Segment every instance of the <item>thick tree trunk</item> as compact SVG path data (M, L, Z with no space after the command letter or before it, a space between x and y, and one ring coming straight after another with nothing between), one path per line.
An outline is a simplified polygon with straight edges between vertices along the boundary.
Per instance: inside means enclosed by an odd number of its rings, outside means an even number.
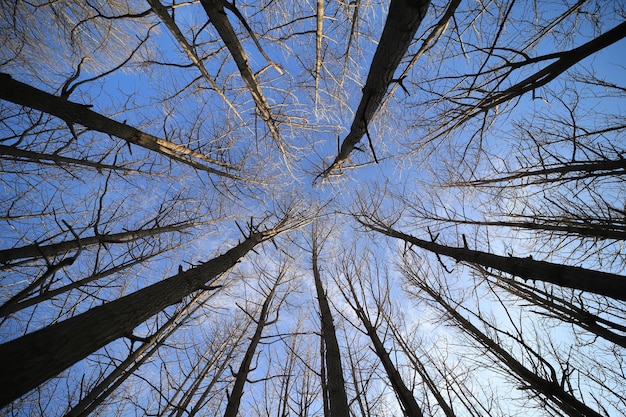
M121 363L93 388L77 403L65 414L65 417L86 417L104 401L130 376L146 361L148 360L167 339L174 332L184 323L184 318L189 316L201 306L200 301L206 297L206 293L201 293L194 297L185 307L180 309L170 318L153 334L146 338L140 346L129 354Z
M245 240L225 253L199 266L166 279L129 295L94 308L62 322L55 324L0 345L0 384L3 388L0 392L0 406L7 404L111 342L121 337L130 336L134 328L165 308L178 302L195 291L205 288L215 277L231 268L248 252L264 239L264 233L253 233Z
M346 161L356 145L367 131L367 127L381 104L385 94L392 82L394 73L408 49L418 28L427 12L430 0L392 0L390 6L383 32L373 58L365 85L362 90L363 94L349 133L344 139L338 154L332 164L321 175L327 176L340 167Z
M188 148L143 132L127 124L118 122L92 110L90 105L79 104L69 101L64 98L48 93L15 80L8 74L0 73L0 99L41 111L60 118L69 124L79 124L92 130L108 134L136 145L156 152L170 158L206 172L234 179L241 179L233 175L213 168L204 163L223 165L219 162Z
M531 258L521 258L510 256L502 256L470 249L466 247L451 247L420 239L395 230L381 224L362 223L367 227L391 237L397 238L437 254L451 257L458 261L477 264L482 266L496 269L527 280L534 280L546 282L564 287L590 292L621 300L626 300L626 277L620 275L571 266L535 260Z
M346 417L350 415L341 360L341 354L337 339L331 311L321 280L320 272L318 266L318 254L316 245L314 241L312 253L312 267L318 301L320 308L322 336L326 350L325 358L327 375L326 384L328 389L329 411L329 417Z

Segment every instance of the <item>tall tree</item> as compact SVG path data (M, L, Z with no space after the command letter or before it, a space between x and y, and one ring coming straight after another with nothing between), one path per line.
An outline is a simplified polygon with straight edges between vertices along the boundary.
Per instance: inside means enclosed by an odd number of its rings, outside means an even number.
M283 277L282 271L277 277L274 283L272 283L261 307L257 317L253 319L256 324L256 327L239 368L235 375L235 381L232 389L228 397L228 401L224 413L224 417L236 417L239 412L239 408L245 385L248 380L248 376L251 370L253 360L262 337L264 328L268 325L274 324L276 320L269 320L270 308L274 300L275 292Z
M46 2L0 1L0 350L2 415L142 415L176 417L221 413L255 416L376 415L487 416L619 415L626 407L624 255L626 183L623 142L626 89L623 79L626 5L620 1L582 0L544 2L520 0L263 1L59 0ZM281 281L265 315L259 315L278 275ZM313 232L298 227L314 221Z
M368 127L371 121L382 102L386 93L393 81L393 76L400 62L406 53L414 37L417 30L426 14L430 0L393 0L390 4L385 26L372 61L366 82L362 90L363 94L357 110L349 133L344 139L337 155L332 163L322 172L321 176L326 177L342 166L363 136L367 134L369 145L375 160L376 158ZM394 82L402 83L401 79Z
M387 377L397 396L403 412L405 416L423 416L422 410L415 399L412 391L408 388L396 366L393 362L380 336L376 325L371 321L365 308L359 300L360 296L355 287L355 282L368 282L367 277L358 274L359 268L350 269L346 268L343 272L347 288L342 293L346 301L354 311L365 328L365 332L371 340L376 355L380 360L387 375Z
M325 239L314 231L312 234L311 247L311 253L312 271L315 284L316 293L320 311L321 323L321 338L323 345L323 351L325 362L326 378L323 382L327 390L329 404L328 409L328 416L332 417L345 416L349 415L349 409L345 385L345 380L343 374L342 357L337 338L332 312L322 281L319 265L319 255Z
M587 291L621 300L626 300L626 277L617 274L536 260L530 258L522 258L511 256L503 256L481 251L469 249L467 245L463 247L452 247L425 240L397 231L379 220L373 219L358 219L362 224L372 230L404 241L437 254L451 257L458 261L478 264L484 267L493 268L527 280L538 280L565 287Z
M558 380L555 373L551 374L551 379L545 379L525 366L503 347L461 314L459 307L446 300L444 296L417 274L407 270L410 282L422 290L438 304L452 320L458 324L460 329L466 332L491 354L497 357L502 365L510 369L511 373L526 384L524 388L535 392L551 401L566 414L573 417L594 416L599 417L603 415L594 410L565 390L562 382Z
M238 178L237 176L213 167L207 164L225 165L223 163L188 148L157 137L141 131L123 122L119 122L91 110L92 105L75 103L64 97L59 97L38 89L16 80L8 74L0 73L0 98L21 105L42 111L58 117L65 121L72 131L74 124L80 124L90 129L123 139L129 143L143 147L173 159L209 173L230 178Z
M183 298L196 291L207 288L216 277L229 269L258 244L273 237L288 228L289 218L285 217L268 230L260 231L251 225L249 235L239 244L221 255L194 268L185 271L124 297L93 309L72 318L21 337L15 340L0 345L4 369L13 371L4 373L2 385L9 387L2 395L1 402L5 404L18 397L77 362L96 350L121 337L131 336L134 328L155 314L169 306L180 302Z

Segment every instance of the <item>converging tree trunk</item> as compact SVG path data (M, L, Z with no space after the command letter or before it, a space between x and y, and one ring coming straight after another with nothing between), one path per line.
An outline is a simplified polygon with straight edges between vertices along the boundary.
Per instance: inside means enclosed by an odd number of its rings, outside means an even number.
M235 175L212 167L206 163L221 165L221 163L200 153L183 146L157 137L139 130L125 123L118 122L92 110L91 105L72 102L63 97L56 96L15 80L8 74L0 73L0 99L41 111L60 118L67 123L70 127L74 124L80 124L90 129L123 139L130 143L153 151L172 159L209 173L233 179L241 179Z
M17 398L86 357L93 352L118 338L132 335L133 329L158 312L171 305L178 303L184 298L194 292L206 288L215 277L231 268L245 255L261 242L274 236L279 230L271 230L264 232L253 232L242 242L225 253L201 265L178 274L131 294L90 310L59 323L55 324L0 345L0 367L3 371L0 377L0 385L4 387L0 395L0 404L4 405Z
M328 168L322 172L321 177L327 177L342 166L363 136L367 133L370 146L372 146L368 130L368 126L381 104L386 92L393 81L393 75L407 51L416 32L427 12L430 0L391 0L385 26L372 61L366 82L362 90L363 94L348 135L344 138L337 156Z
M552 292L548 292L516 280L484 271L483 273L490 277L493 277L494 284L514 295L530 302L545 311L544 315L555 318L567 323L571 323L582 329L624 348L626 348L626 337L619 333L626 334L626 326L599 316L588 311L563 298Z
M235 382L228 398L228 402L224 413L224 417L237 417L242 396L244 392L244 387L247 381L248 376L257 347L260 343L263 331L266 325L271 325L274 321L268 321L268 317L276 289L279 284L281 276L277 279L267 295L256 320L256 328L244 356L239 368L235 376Z
M65 417L86 417L100 405L127 379L163 345L169 336L182 326L186 318L192 315L201 305L202 300L207 298L207 292L202 292L193 297L185 306L181 308L152 334L144 338L140 346L135 350L130 352L127 358L120 363L104 378L73 406L65 415Z
M569 416L574 417L603 417L602 415L585 404L566 391L560 381L556 380L556 375L551 379L545 379L538 375L519 361L508 351L475 326L459 312L459 308L450 304L434 289L420 277L407 271L411 283L417 286L444 309L446 313L461 329L472 337L492 355L498 359L498 363L510 370L517 379L528 384L522 388L532 390L551 402Z
M395 230L376 220L370 221L360 219L361 223L372 230L404 241L437 254L451 257L458 261L472 263L502 271L526 280L534 280L546 282L564 287L586 291L620 300L626 300L626 277L620 275L577 267L535 260L531 258L521 258L510 256L502 256L480 251L472 250L466 247L452 247L423 240Z
M42 245L36 243L28 245L8 249L0 250L0 263L6 263L12 260L26 258L50 257L64 253L82 246L84 248L99 244L106 244L123 243L135 241L139 239L164 233L171 232L181 231L196 225L196 222L187 222L183 223L142 229L131 230L115 233L106 233L69 240L61 242Z
M398 370L392 361L385 347L383 342L378 335L377 329L370 320L365 310L358 299L358 295L353 285L352 278L347 278L350 293L345 293L346 301L353 309L363 324L367 334L370 338L376 354L380 360L387 374L388 379L394 390L402 407L403 414L408 417L419 417L423 416L422 411L409 388L405 384Z
M325 382L328 390L329 410L329 417L344 417L350 415L346 391L341 358L341 353L337 339L331 310L322 284L318 261L319 252L317 236L312 236L312 268L318 302L320 310L322 339L325 347L325 357L327 378Z
M215 28L232 56L243 79L255 103L257 109L262 119L266 124L272 137L282 153L286 155L287 151L280 137L277 123L271 112L270 106L265 96L262 92L258 81L250 66L244 49L236 34L234 29L227 16L225 8L226 6L242 19L241 14L237 11L234 1L232 5L224 0L201 0L201 3L205 10L209 18L211 23ZM243 19L242 23L247 24Z

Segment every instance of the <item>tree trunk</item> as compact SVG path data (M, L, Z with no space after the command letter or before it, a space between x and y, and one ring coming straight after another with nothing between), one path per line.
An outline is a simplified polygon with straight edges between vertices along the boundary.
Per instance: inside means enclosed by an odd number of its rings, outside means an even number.
M60 118L70 125L79 124L93 130L114 136L136 145L150 150L203 171L232 179L241 179L233 175L213 168L204 163L223 164L188 148L143 132L127 124L118 122L92 110L90 105L75 103L58 96L48 93L15 80L8 74L0 73L0 99L8 101L53 115Z
M200 293L191 300L185 307L180 309L170 318L153 334L148 337L137 349L133 351L112 371L65 414L65 417L86 417L105 400L129 377L147 360L148 360L167 339L173 333L181 326L184 321L185 317L188 317L201 306L201 300L206 297L206 293Z
M466 247L451 247L419 239L410 235L395 230L379 223L373 224L361 221L365 226L388 236L400 239L437 254L451 257L458 261L466 262L480 265L484 267L493 268L527 280L536 280L574 289L590 292L621 300L626 300L626 277L620 275L570 266L535 260L531 258L521 258L510 256L502 256L470 249Z
M240 403L244 391L244 387L247 379L258 344L261 341L262 333L266 325L271 323L267 322L269 311L279 280L277 280L267 296L263 304L257 320L256 319L257 326L236 375L235 383L228 399L228 402L224 413L224 417L237 417Z
M381 104L385 94L393 80L393 75L409 47L426 13L431 0L392 0L389 9L383 32L373 58L365 85L362 89L363 94L348 135L344 138L339 152L332 164L321 175L327 176L340 167L348 158L350 154L366 132L369 124Z
M94 308L62 322L55 324L0 345L0 367L3 371L0 377L0 386L5 387L0 393L0 405L5 405L76 363L107 344L121 337L131 335L134 328L165 308L178 302L195 291L202 289L216 277L231 268L249 251L264 240L264 233L252 233L248 238L225 253L197 267L178 274L114 301Z
M413 395L404 382L399 372L390 357L384 346L383 341L379 338L376 327L372 323L358 300L358 296L349 278L348 277L351 296L347 301L351 306L363 324L371 340L374 347L374 351L382 363L391 384L402 407L404 415L408 417L422 417L423 414Z
M594 39L580 46L570 50L554 54L557 61L532 75L501 92L494 92L483 99L476 105L477 111L465 117L466 120L489 109L493 108L525 93L536 89L545 85L559 76L573 66L591 55L601 50L626 37L626 22L624 22ZM522 62L520 63L512 63L511 66L521 66L526 63ZM527 58L532 62L539 59Z
M546 311L546 313L538 313L549 317L553 317L567 323L571 323L595 335L603 338L626 349L626 337L610 329L611 328L619 332L626 333L626 326L607 320L571 303L564 299L556 295L506 277L494 276L494 284L514 295L530 302Z
M191 221L186 223L176 224L146 229L133 230L110 234L102 234L45 245L40 245L36 243L20 247L2 250L0 250L0 263L6 263L12 260L26 258L50 257L65 253L81 246L85 248L98 244L117 243L123 243L135 241L142 238L152 236L163 233L180 231L197 225Z
M0 308L0 317L5 317L11 314L29 307L44 301L49 300L59 295L100 279L120 272L126 269L142 263L160 254L159 252L148 255L139 257L136 259L91 275L85 278L79 279L61 287L50 289L17 302L6 301Z
M212 24L215 28L232 56L239 70L240 74L253 98L257 109L262 119L266 124L274 140L279 147L282 153L286 155L286 150L280 137L277 125L271 113L269 104L262 92L259 84L251 68L250 68L246 54L227 16L224 8L225 0L200 0Z
M30 162L45 165L50 165L54 164L61 167L65 168L69 166L83 166L95 169L99 172L105 170L118 171L124 173L137 173L141 172L140 170L116 165L111 165L100 162L90 160L83 158L80 159L62 156L54 153L50 154L43 153L22 149L12 146L0 145L0 154L4 159L11 160L17 163Z
M508 351L486 335L459 313L458 309L446 302L443 297L426 283L417 278L411 280L434 300L443 307L447 314L458 324L460 328L471 336L499 360L502 365L507 367L519 380L524 381L529 385L523 389L531 389L550 401L557 407L571 417L603 417L599 413L589 407L564 390L558 381L544 379L526 367L511 355Z
M350 415L341 360L341 354L336 336L335 328L333 322L332 314L321 280L320 272L318 266L318 249L315 240L313 236L312 263L312 267L316 290L321 316L321 328L322 336L326 350L325 358L326 364L327 378L326 382L328 390L329 408L329 417L346 417Z

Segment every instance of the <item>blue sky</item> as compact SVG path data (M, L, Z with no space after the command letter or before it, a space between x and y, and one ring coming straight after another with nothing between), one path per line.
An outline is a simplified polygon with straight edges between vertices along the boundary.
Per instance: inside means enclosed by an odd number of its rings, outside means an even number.
M565 246L530 233L493 228L455 227L422 218L405 205L412 200L441 215L446 210L478 219L507 208L546 203L541 197L522 199L529 189L504 188L500 193L439 186L446 180L494 175L508 163L514 166L520 147L529 143L515 124L537 126L546 117L567 119L566 107L556 99L571 100L571 90L580 94L577 122L584 128L623 122L624 94L607 97L603 88L586 86L572 79L572 73L593 73L623 87L626 57L623 40L588 58L546 86L513 101L481 137L473 135L480 126L480 117L432 142L431 127L446 126L453 103L449 100L470 78L448 79L449 75L462 75L480 68L485 53L472 51L472 44L488 49L495 24L505 11L501 3L489 2L480 16L477 3L464 3L441 41L417 62L404 83L410 95L399 89L369 127L379 164L375 164L366 137L351 162L365 165L312 185L317 174L335 158L338 143L348 132L384 22L387 2L363 2L349 59L344 56L354 8L327 3L319 91L314 92L315 3L271 2L265 7L238 3L268 55L284 70L283 76L271 67L257 75L291 153L284 158L271 139L229 55L198 4L186 4L176 8L176 21L189 41L196 33L197 51L243 119L237 119L204 79L162 23L150 30L150 38L125 67L99 80L80 85L69 100L93 104L94 111L241 167L241 174L262 183L239 183L207 175L171 161L116 138L79 130L79 140L73 141L63 121L46 116L33 132L20 141L21 131L34 122L39 114L21 114L19 107L0 101L2 145L80 158L122 162L142 171L135 174L96 172L74 167L64 169L0 160L2 175L0 212L34 217L5 221L0 228L2 248L72 236L60 220L66 220L83 235L90 235L101 209L101 231L116 232L146 223L164 205L174 207L169 221L199 216L206 223L187 234L134 246L133 255L160 245L172 249L124 275L112 277L107 288L58 299L6 322L0 330L3 341L175 274L178 267L205 261L233 246L242 236L235 223L243 226L253 217L257 221L292 199L302 198L304 210L326 203L323 219L335 232L323 255L323 274L337 314L342 346L367 350L366 339L338 314L351 315L335 287L344 279L337 267L352 245L380 263L393 281L394 303L408 315L407 338L423 339L422 350L440 359L449 353L451 366L460 359L459 370L481 368L467 384L475 387L488 380L494 390L511 387L474 356L464 361L468 343L445 324L434 310L404 294L397 266L404 244L364 232L345 214L358 210L359 199L396 215L403 231L428 238L427 226L450 245L462 245L460 234L466 233L472 245L502 254L507 251L623 273L624 261L619 242L600 246L592 257L593 242L578 248L576 240ZM51 93L58 92L83 56L88 56L78 82L113 68L126 58L158 19L112 21L112 33L90 31L103 21L96 19L73 32L82 43L71 44L70 28L83 9L67 9L65 25L52 26L46 7L18 15L34 30L10 34L11 22L2 17L0 71ZM222 309L224 326L235 316L234 296L252 301L260 269L274 275L283 256L290 261L290 309L270 332L293 330L291 317L303 312L306 335L297 347L305 353L316 342L317 314L310 271L308 227L264 245L224 278L233 282L224 297L213 299L212 308ZM579 12L558 25L528 56L570 49L621 23L619 1L601 10L602 2L587 2ZM556 2L516 2L499 42L508 48L528 44L536 25L572 5ZM471 295L472 278L467 270L446 259L442 262L459 274L443 274L436 258L420 253L429 270L466 296L466 306L488 310L503 327L502 311L484 288ZM130 257L128 246L112 246L83 252L75 265L59 272L53 285L60 285ZM47 268L43 261L1 272L2 294L5 298ZM285 347L280 343L263 348L253 379L279 370ZM446 4L435 1L408 54L415 53ZM624 188L620 181L606 182L593 189L617 204L624 202ZM568 326L544 327L537 334L554 332L559 351L578 336ZM249 38L242 42L253 71L260 72L267 64ZM588 140L595 146L624 147L621 130ZM385 394L380 406L394 408L393 397L380 380L381 368L364 367ZM160 399L151 396L145 382L135 378L127 389L148 392L141 401L154 408ZM545 66L549 61L519 70L499 90ZM263 398L268 382L251 386L247 406ZM394 354L408 381L420 381L400 353ZM78 366L70 372L75 383L87 368L87 380L96 378L97 369ZM144 372L157 379L168 359L165 355ZM581 368L594 346L576 346ZM511 309L526 323L537 318L523 309ZM502 406L513 413L525 408L525 400ZM195 330L189 328L174 340L193 341ZM51 387L57 398L76 386ZM126 348L120 343L109 348L120 359ZM227 13L243 38L246 34L231 13ZM570 149L553 147L558 156L569 155ZM137 1L132 10L145 11L149 6ZM549 195L568 195L565 186ZM64 306L81 299L76 310ZM438 349L440 338L450 344ZM396 73L404 71L407 56ZM420 334L411 331L419 321ZM478 397L489 395L475 388ZM497 398L508 398L505 390ZM389 336L389 348L396 346Z

